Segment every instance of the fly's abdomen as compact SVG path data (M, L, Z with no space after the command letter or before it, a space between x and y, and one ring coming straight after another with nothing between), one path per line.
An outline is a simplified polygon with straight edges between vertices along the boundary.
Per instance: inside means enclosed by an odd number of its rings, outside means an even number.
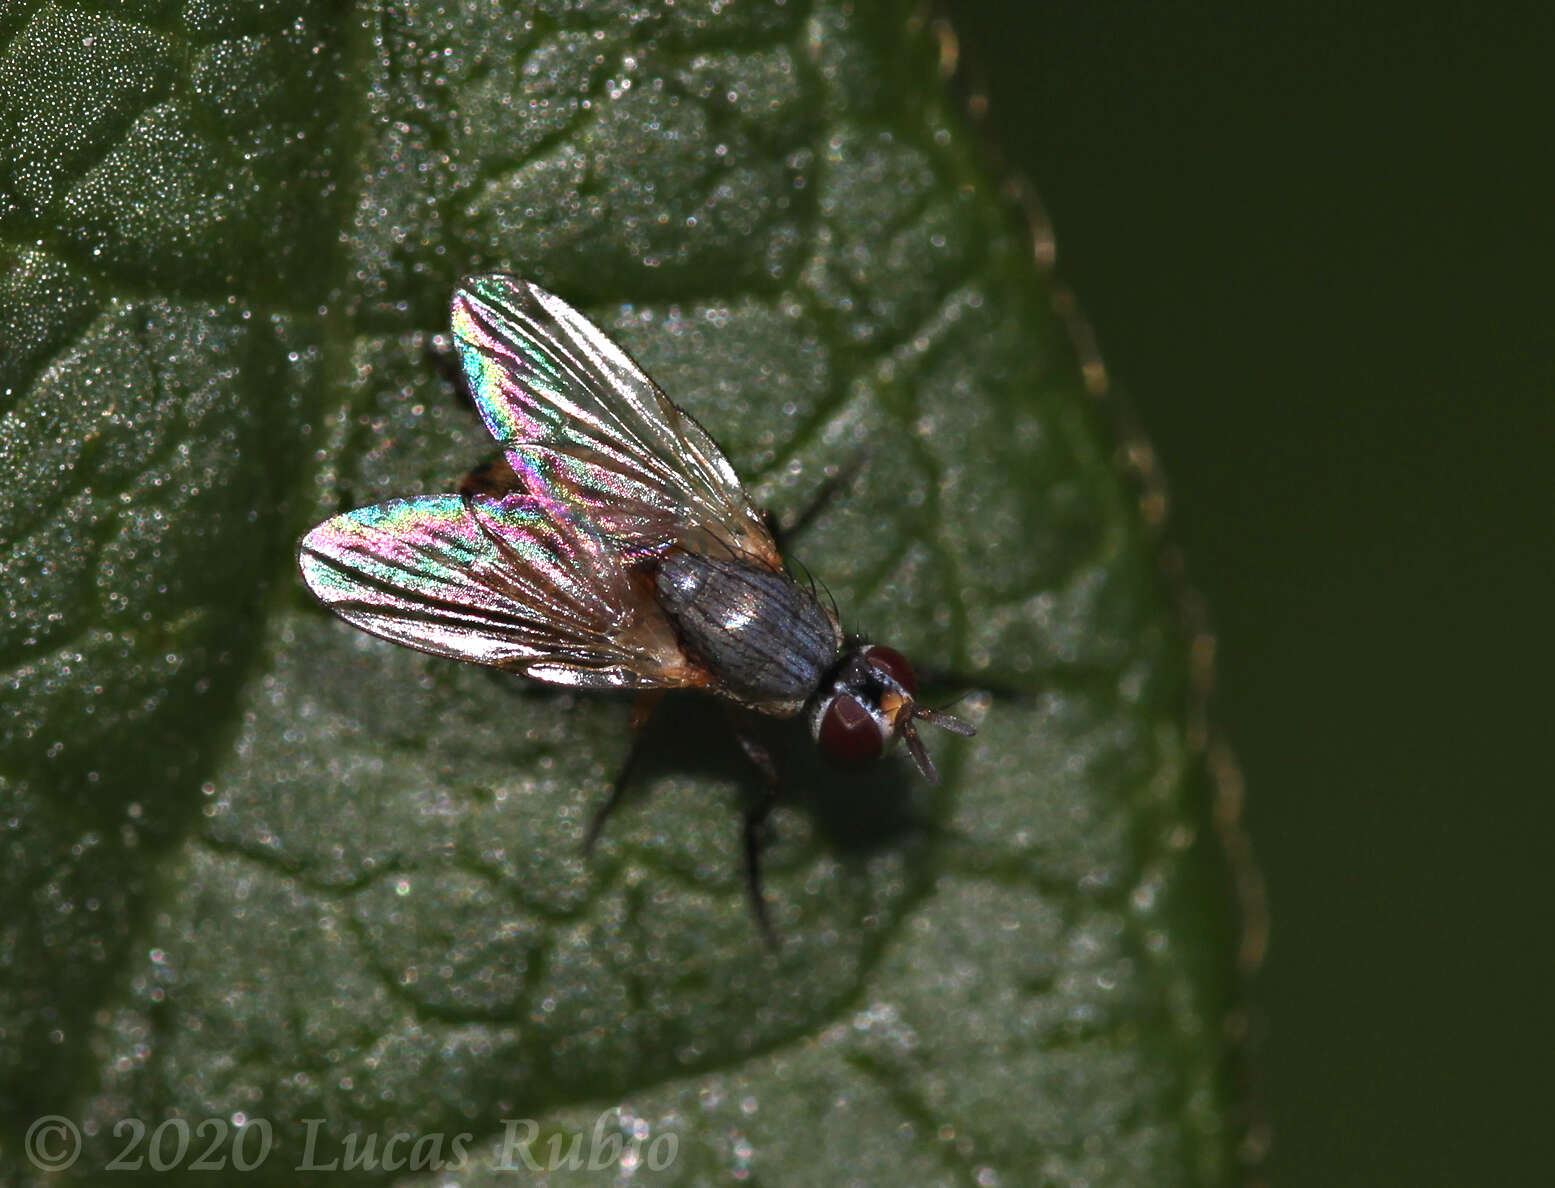
M714 675L734 698L774 711L777 703L792 703L787 712L796 712L836 658L839 642L835 625L815 596L782 573L748 561L712 559L691 553L671 552L657 570L657 600L678 628L683 646Z

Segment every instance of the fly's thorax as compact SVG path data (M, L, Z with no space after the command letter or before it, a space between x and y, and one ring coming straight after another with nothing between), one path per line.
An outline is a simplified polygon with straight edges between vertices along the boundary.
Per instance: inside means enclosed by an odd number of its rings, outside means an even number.
M727 696L781 717L797 713L835 662L840 645L837 625L813 593L782 572L743 558L718 558L676 549L662 557L655 574L655 596L674 626L687 653L707 670Z

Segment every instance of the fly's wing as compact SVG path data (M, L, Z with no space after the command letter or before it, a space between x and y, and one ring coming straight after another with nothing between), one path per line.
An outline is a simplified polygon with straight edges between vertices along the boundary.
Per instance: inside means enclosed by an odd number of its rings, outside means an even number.
M634 556L675 543L697 552L738 554L780 569L782 560L761 516L716 444L690 416L673 404L631 358L585 318L555 296L515 276L489 275L465 279L453 298L452 328L472 395L486 426L502 447L524 490L559 500Z
M527 493L499 497L443 495L397 500L338 516L316 527L301 541L298 564L315 596L353 625L376 636L432 653L518 672L553 683L590 688L650 688L705 684L706 674L688 661L648 586L635 578L616 551L551 501Z

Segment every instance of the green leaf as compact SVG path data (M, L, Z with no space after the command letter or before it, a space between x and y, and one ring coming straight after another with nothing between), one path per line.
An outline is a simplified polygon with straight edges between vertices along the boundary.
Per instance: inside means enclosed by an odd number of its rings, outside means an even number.
M276 1149L246 1183L292 1183L299 1165L357 1171L428 1172L468 1151L458 1183L513 1182L492 1160L568 1155L604 1136L638 1136L636 1181L1213 1185L1235 1178L1236 1107L1228 1074L1229 915L1194 735L1187 649L1138 501L1042 269L941 87L935 41L907 5L660 3L377 5L140 2L11 4L0 16L1 413L0 795L5 844L0 994L0 1159L22 1175L30 1121L58 1112L86 1133L75 1175L89 1181L130 1141L120 1119L264 1119ZM797 547L854 627L971 682L978 738L931 740L946 781L928 790L899 762L857 779L821 769L798 729L775 735L793 801L777 812L765 870L781 952L762 947L740 881L738 805L751 784L714 707L688 698L655 728L642 778L588 862L578 840L631 744L624 702L533 688L363 637L313 604L294 571L295 539L327 514L393 496L446 491L493 447L434 364L451 286L463 273L521 271L587 309L717 436L755 492L782 515L862 452L864 469ZM655 1169L651 1138L675 1147L668 1168Z

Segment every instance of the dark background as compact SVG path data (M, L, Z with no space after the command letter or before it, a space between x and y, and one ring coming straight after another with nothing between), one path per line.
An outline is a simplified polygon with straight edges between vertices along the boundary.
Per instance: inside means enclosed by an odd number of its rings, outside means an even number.
M1076 292L1107 362L1161 456L1172 494L1171 536L1185 551L1191 581L1207 597L1220 642L1215 717L1233 742L1249 784L1248 818L1272 901L1272 947L1257 985L1259 1082L1275 1140L1264 1170L1279 1185L1494 1185L1551 1181L1555 1062L1549 951L1555 930L1549 863L1555 833L1549 741L1555 509L1555 334L1555 198L1545 176L1555 155L1555 12L1524 16L1435 3L1359 6L960 1L949 8L972 74L986 83L989 131L1012 167L1035 185L1057 231L1059 276Z

